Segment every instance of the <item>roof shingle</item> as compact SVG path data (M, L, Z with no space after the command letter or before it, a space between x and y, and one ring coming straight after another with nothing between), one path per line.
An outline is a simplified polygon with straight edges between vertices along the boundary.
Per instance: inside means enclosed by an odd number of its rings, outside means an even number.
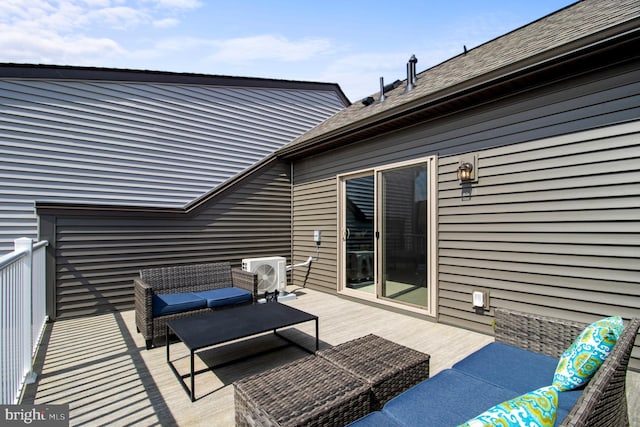
M465 87L495 78L526 67L531 64L590 43L593 36L607 38L607 31L640 18L640 0L583 0L452 58L418 74L417 84L412 91L406 93L406 80L396 89L385 93L386 97L383 103L378 102L365 106L358 101L280 149L282 153L294 152L299 147L305 147L315 142L329 138L332 134L345 131L360 123L365 123L414 105L420 104ZM373 95L377 102L379 94Z

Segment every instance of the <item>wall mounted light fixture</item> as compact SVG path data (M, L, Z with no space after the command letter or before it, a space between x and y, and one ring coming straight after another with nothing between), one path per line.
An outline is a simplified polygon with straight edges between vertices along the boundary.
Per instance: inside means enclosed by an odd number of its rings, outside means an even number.
M466 181L470 181L473 175L473 165L468 162L464 162L459 165L457 175L458 173L458 180L462 182Z
M457 171L457 177L460 184L475 182L477 182L477 155L470 155L461 159Z

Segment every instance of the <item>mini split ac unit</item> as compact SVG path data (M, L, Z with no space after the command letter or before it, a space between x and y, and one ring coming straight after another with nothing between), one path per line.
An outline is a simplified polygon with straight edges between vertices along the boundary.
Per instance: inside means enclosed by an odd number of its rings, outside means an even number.
M258 294L262 295L266 292L273 292L277 290L279 294L278 300L283 300L288 294L286 294L286 284L287 280L286 271L286 259L283 257L264 257L262 258L248 258L242 260L242 269L246 271L252 272L257 274L258 284ZM294 296L295 299L295 294L289 294Z

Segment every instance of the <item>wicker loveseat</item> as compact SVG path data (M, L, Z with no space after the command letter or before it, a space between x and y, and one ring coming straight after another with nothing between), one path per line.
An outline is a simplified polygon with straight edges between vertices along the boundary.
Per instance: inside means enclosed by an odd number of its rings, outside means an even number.
M135 312L136 328L145 338L147 350L152 347L154 338L164 336L166 332L166 321L243 303L254 303L257 298L257 276L253 273L230 267L229 262L218 262L205 264L183 265L144 269L140 271L140 277L134 280Z
M461 424L497 404L537 388L550 385L559 357L587 325L576 322L501 309L495 309L496 341L488 345L447 369L407 390L385 404L381 411L374 412L352 423L350 427L381 426L453 426ZM625 387L628 363L640 325L640 318L625 323L624 331L603 364L583 389L560 393L556 425L561 426L617 427L629 425Z

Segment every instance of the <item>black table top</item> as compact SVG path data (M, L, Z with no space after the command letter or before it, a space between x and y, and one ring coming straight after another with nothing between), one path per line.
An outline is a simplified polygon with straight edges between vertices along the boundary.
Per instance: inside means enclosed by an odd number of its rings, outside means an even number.
M307 321L318 320L317 316L305 312L277 302L272 302L261 304L245 305L184 318L167 321L167 325L186 346L190 350L194 351L206 347L257 334L293 325Z

